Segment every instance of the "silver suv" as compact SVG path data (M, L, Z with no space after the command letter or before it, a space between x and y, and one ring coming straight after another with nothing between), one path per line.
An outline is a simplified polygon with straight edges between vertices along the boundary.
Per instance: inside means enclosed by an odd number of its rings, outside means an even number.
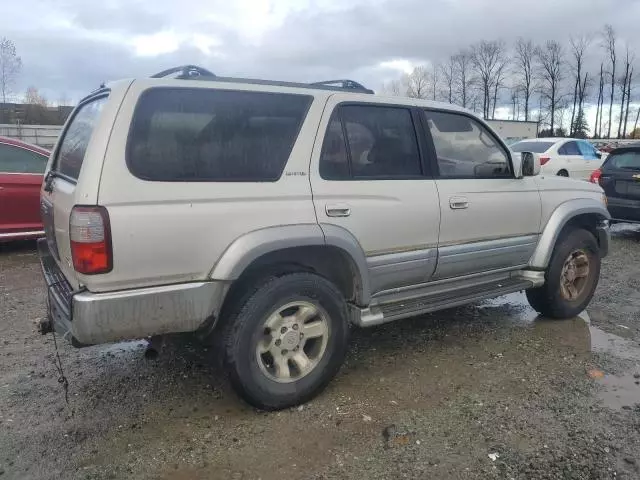
M522 290L536 310L549 318L570 318L585 309L597 285L601 260L608 250L608 215L602 191L597 185L554 176L540 176L538 158L530 152L515 156L480 117L453 105L396 97L380 97L353 81L300 84L219 77L201 68L190 66L173 69L154 78L120 81L98 90L82 100L69 119L49 161L40 201L46 236L38 245L49 293L49 315L55 329L78 346L193 331L218 344L233 386L247 402L262 409L278 409L304 402L318 393L335 375L344 359L351 325L366 327Z

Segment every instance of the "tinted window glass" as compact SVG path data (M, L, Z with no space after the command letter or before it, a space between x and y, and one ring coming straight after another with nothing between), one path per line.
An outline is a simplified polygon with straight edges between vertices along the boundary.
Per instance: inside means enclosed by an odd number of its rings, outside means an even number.
M578 147L577 142L573 141L570 141L561 146L558 150L559 155L581 155L580 151Z
M578 141L577 144L581 155L587 160L599 160L597 153L593 145L586 141Z
M436 151L440 177L475 178L502 178L511 176L511 170L507 153L491 133L476 121L464 115L450 113L426 111L427 123L432 136Z
M609 158L607 162L607 167L610 166L614 168L634 170L640 170L640 151L630 151L628 152L618 153L612 154Z
M345 139L340 118L338 113L334 112L327 129L324 140L323 145L320 163L320 173L322 178L334 180L350 178L349 165Z
M66 130L59 149L56 161L53 168L59 172L73 179L77 180L92 133L103 107L107 100L107 97L102 97L83 105L75 114L70 124Z
M128 165L132 172L143 179L162 181L274 181L280 178L313 97L303 95L179 88L181 89L151 89L142 96L136 109L128 143Z
M0 173L33 173L42 174L45 169L47 161L47 157L29 150L15 146L4 144L0 144Z
M514 144L510 146L510 149L515 152L522 152L543 153L553 146L554 142L536 141L522 141Z

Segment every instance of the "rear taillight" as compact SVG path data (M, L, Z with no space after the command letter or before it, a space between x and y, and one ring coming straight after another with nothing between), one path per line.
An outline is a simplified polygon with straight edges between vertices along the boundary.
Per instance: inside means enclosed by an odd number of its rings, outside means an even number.
M603 172L599 169L596 170L591 173L589 181L595 184L599 184L599 183L602 173Z
M545 165L550 159L551 158L546 156L542 156L538 159L540 160L540 165Z
M95 206L76 206L71 210L69 231L72 257L74 268L78 273L87 274L98 274L110 272L113 265L109 219L107 210L103 207Z

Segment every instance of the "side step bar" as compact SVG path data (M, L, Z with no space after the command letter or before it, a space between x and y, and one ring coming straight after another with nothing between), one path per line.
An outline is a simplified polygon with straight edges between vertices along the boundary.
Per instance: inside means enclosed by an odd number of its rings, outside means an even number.
M355 319L356 326L368 327L448 308L455 307L478 301L524 290L534 287L534 282L516 277L499 281L438 293L391 303L385 303L365 309L361 309Z

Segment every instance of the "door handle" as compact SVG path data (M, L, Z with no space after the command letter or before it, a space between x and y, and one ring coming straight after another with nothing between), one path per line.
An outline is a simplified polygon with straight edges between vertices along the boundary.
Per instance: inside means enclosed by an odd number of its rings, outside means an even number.
M450 208L453 209L464 209L468 208L469 202L468 204L468 199L465 197L457 196L453 196L455 197L450 197L449 202Z
M351 211L349 206L344 204L337 204L335 205L326 205L325 209L327 216L332 217L348 217Z

